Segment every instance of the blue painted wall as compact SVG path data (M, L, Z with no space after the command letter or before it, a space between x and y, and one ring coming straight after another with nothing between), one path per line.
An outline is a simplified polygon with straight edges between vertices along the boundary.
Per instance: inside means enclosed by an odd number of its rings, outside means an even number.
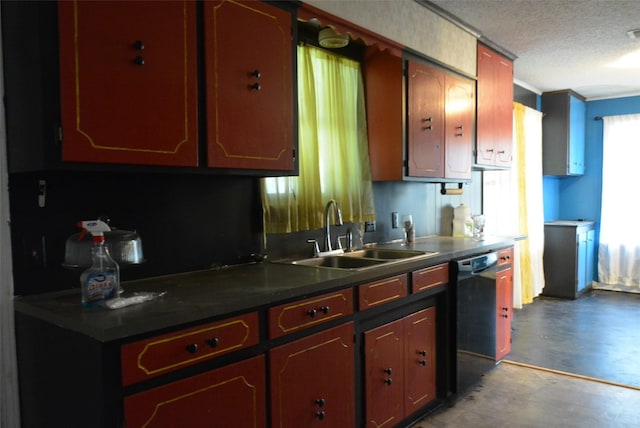
M598 116L608 116L640 113L640 96L591 101L586 102L585 157L586 167L584 176L572 177L553 177L547 176L543 178L544 206L545 221L560 219L582 219L596 221L596 249L599 241L599 233L602 181L603 137L603 121L594 119Z
M572 177L544 177L544 209L545 221L557 219L576 219L581 218L599 222L600 218L602 167L602 145L603 137L602 132L603 122L594 118L598 116L607 116L640 113L640 96L591 101L586 102L585 156L586 168L584 176Z

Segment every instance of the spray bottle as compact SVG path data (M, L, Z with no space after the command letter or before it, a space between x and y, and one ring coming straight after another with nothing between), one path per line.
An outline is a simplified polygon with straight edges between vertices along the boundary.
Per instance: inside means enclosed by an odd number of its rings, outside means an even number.
M119 266L111 257L108 250L104 244L104 232L110 231L109 227L105 222L98 220L91 221L82 221L77 224L82 230L80 237L81 240L87 232L91 234L93 243L91 250L92 261L92 265L81 274L80 280L81 284L82 301L83 307L91 307L95 306L100 302L106 301L118 297L120 293L120 285Z

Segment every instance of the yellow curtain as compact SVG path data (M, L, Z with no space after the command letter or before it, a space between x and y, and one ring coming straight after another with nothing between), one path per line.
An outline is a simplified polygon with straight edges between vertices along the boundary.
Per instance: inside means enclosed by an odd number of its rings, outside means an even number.
M539 295L544 285L544 275L542 262L544 242L544 222L542 188L542 113L518 103L514 103L514 169L516 173L518 207L517 212L518 223L517 225L518 233L527 237L526 240L520 241L517 246L519 254L522 304L532 303L535 297Z
M366 118L363 82L359 62L310 46L298 46L299 159L299 177L264 178L262 184L262 193L265 228L266 233L287 233L324 227L323 210L328 200L335 199L341 209L344 222L363 222L375 219L366 129Z

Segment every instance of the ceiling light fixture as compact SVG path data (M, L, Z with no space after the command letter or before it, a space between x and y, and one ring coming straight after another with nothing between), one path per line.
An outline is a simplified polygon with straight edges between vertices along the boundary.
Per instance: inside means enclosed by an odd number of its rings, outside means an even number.
M627 31L627 36L631 39L640 39L640 29L635 29Z
M346 34L339 34L332 28L328 27L323 29L319 33L318 38L319 44L323 47L332 49L341 48L347 46L349 42L349 36Z

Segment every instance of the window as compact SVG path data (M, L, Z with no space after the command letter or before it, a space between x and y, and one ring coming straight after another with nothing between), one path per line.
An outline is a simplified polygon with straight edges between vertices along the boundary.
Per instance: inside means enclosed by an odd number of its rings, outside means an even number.
M286 233L320 228L324 226L323 214L326 203L331 199L335 199L341 209L344 222L363 222L375 219L368 148L363 78L358 62L312 46L298 46L299 159L299 176L264 178L262 193L266 233Z

